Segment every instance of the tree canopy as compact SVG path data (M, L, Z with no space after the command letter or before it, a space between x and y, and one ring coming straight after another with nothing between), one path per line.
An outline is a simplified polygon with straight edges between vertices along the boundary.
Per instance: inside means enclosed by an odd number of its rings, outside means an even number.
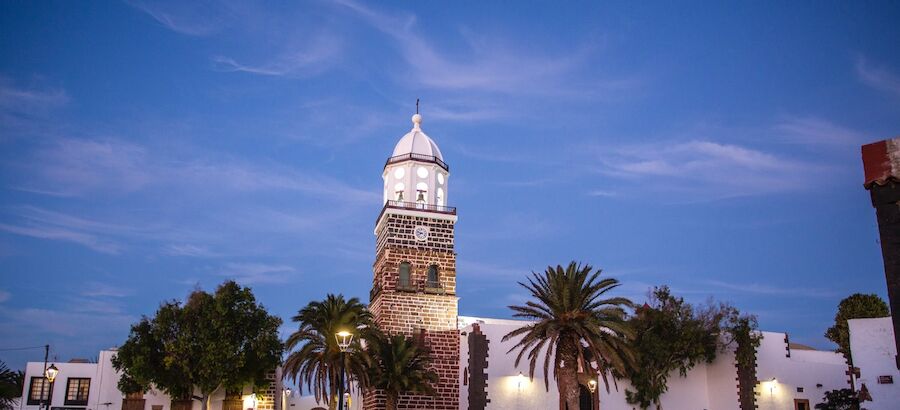
M9 369L3 361L0 361L0 409L5 410L12 410L15 403L15 399L22 395L24 379L24 374L21 370L15 371Z
M193 292L184 304L174 301L164 302L152 318L145 317L132 327L128 340L120 348L113 361L114 367L125 374L118 387L125 393L132 393L135 389L146 390L151 384L176 399L199 399L209 406L209 396L221 387L229 391L238 391L245 386L265 386L268 382L265 375L274 370L279 362L283 347L278 337L278 328L281 324L280 318L270 315L257 301L249 288L241 287L233 281L226 281L212 294L199 290ZM199 398L193 395L195 390L201 392Z
M636 335L632 342L636 358L634 365L627 368L625 374L632 384L626 391L626 401L643 409L653 406L661 410L660 398L667 390L669 376L677 370L680 376L685 377L690 369L700 363L711 363L720 351L736 342L748 344L754 353L759 339L755 332L755 320L751 317L742 317L736 309L728 305L711 303L696 307L673 295L668 287L662 286L651 291L648 303L636 309L629 322Z
M302 394L304 386L315 395L316 401L323 401L334 409L339 388L341 361L349 376L345 382L349 386L351 381L356 381L361 385L366 385L367 375L364 353L359 340L369 338L370 333L375 331L371 315L365 306L356 298L345 299L343 295L329 294L323 301L311 301L291 319L298 324L298 329L287 338L286 345L290 352L284 363L284 376L297 382ZM356 335L348 353L342 356L334 334L343 330L352 332Z
M836 351L842 353L847 360L852 363L850 355L850 350L849 329L847 320L851 319L885 317L890 315L887 304L876 294L864 294L856 293L844 299L840 302L835 316L834 323L825 333L825 337L832 341L838 345Z
M509 351L519 350L515 362L516 367L526 356L529 363L529 375L533 378L539 361L541 359L546 386L549 390L548 372L552 364L560 393L570 408L578 408L579 392L577 368L590 369L606 379L607 370L623 372L633 358L630 341L634 333L626 320L626 308L632 305L627 298L610 296L610 292L619 286L619 282L612 278L600 278L601 270L594 271L592 267L571 262L567 267L550 266L542 273L533 273L528 282L519 284L530 292L532 298L522 306L510 306L516 317L534 322L514 330L503 337L504 341L519 338Z
M369 375L370 387L384 391L386 396L386 410L396 410L398 398L401 393L413 393L434 395L435 391L433 385L438 382L438 375L430 369L431 359L429 351L414 340L401 335L390 336L375 333L367 339L368 344L366 358Z

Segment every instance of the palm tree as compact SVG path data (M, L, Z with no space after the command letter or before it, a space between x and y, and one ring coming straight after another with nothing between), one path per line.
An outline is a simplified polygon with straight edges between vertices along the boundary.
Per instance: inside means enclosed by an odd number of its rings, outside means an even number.
M633 362L634 355L627 341L634 336L626 321L625 307L631 307L632 303L626 298L610 297L606 294L620 285L614 278L600 278L600 270L592 271L592 267L571 262L566 268L549 266L541 275L533 272L527 283L518 282L530 292L533 298L523 306L510 306L516 317L534 321L503 336L503 341L520 338L508 353L519 349L515 363L516 367L526 354L529 361L529 376L533 379L538 361L543 353L543 368L546 388L549 392L548 372L552 359L554 374L561 397L561 409L566 410L562 403L571 410L579 408L579 397L578 368L601 374L606 382L607 371L623 375L626 365Z
M429 369L431 358L428 350L421 346L417 342L402 335L389 336L385 335L374 335L367 342L370 387L383 390L386 396L386 410L396 410L400 393L416 393L433 395L435 391L431 385L438 382L438 377L436 373Z
M314 395L317 402L325 401L332 410L336 407L341 368L341 358L344 358L343 368L347 371L348 377L345 383L348 392L353 380L365 386L367 376L363 351L358 341L372 331L371 315L363 304L356 298L345 300L342 295L328 294L325 300L311 302L291 319L298 324L298 330L291 334L286 341L286 349L291 352L283 364L285 377L289 377L295 382L299 381L298 386L302 392L304 384ZM354 341L346 355L342 355L334 335L341 330L347 330L355 333Z
M0 361L0 409L6 410L13 408L16 401L15 399L21 397L23 389L24 378L24 374L21 370L17 371L10 370L3 361Z

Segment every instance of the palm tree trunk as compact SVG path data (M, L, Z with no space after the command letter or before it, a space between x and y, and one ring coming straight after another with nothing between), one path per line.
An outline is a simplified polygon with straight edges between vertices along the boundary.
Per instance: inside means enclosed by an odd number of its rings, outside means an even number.
M388 393L387 392L386 397L385 410L396 410L397 406L397 399L396 394Z
M577 370L576 355L573 348L566 343L561 342L558 351L563 367L558 369L558 385L560 394L564 400L568 410L578 410L580 405L580 392L577 377Z

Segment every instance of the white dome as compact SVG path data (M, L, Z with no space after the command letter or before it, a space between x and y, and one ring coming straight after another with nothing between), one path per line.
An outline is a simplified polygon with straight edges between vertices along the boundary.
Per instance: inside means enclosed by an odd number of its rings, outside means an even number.
M414 126L412 130L401 138L395 147L392 155L393 157L411 154L415 154L433 157L443 161L442 155L440 150L435 142L421 130L420 125L422 118L420 114L415 114L412 119Z

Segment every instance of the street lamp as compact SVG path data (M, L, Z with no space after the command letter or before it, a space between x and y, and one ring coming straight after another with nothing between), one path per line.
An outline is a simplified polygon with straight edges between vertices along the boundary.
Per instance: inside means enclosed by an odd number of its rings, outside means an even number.
M353 339L353 334L345 330L343 330L336 333L335 336L336 340L341 352L340 361L340 375L339 395L338 397L339 403L338 410L344 410L344 398L345 376L345 355L351 344Z
M51 404L50 402L52 395L53 385L54 381L59 373L59 369L54 365L56 364L51 364L49 368L46 369L44 375L47 381L49 381L49 386L47 392L47 403L46 408L49 409Z

